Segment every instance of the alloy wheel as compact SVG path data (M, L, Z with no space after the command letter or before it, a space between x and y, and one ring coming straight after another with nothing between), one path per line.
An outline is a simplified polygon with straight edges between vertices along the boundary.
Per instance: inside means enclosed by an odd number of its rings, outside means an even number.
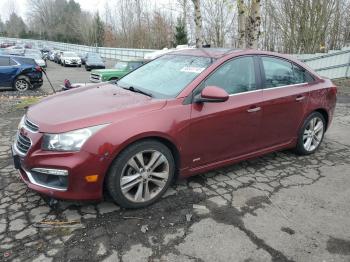
M16 90L21 91L26 91L29 87L29 85L27 81L22 79L18 79L15 84L15 86Z
M303 141L304 149L309 152L310 152L316 149L319 145L322 139L324 131L324 125L323 120L318 117L315 117L310 120L305 129L303 135Z
M124 167L120 179L120 183L122 194L130 201L138 203L149 201L157 196L163 189L166 185L170 172L169 163L166 157L160 152L156 150L145 150L136 154L130 158Z

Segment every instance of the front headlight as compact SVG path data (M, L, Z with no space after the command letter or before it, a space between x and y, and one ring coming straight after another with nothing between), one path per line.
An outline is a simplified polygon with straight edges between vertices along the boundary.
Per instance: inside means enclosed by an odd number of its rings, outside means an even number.
M83 145L88 139L90 137L95 133L107 125L101 125L77 130L59 134L44 134L42 145L42 150L57 151L79 151Z

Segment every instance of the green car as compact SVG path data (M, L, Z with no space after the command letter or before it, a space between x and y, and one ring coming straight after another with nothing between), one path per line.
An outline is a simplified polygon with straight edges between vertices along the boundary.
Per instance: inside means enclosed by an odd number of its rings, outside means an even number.
M96 83L114 80L116 80L120 78L139 67L145 63L146 62L142 60L136 61L132 60L134 61L120 61L116 63L112 69L105 69L95 70L91 71L90 77L90 81Z

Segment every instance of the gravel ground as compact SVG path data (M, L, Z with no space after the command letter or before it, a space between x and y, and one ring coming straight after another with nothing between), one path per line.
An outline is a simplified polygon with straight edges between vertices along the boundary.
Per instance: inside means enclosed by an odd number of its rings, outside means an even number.
M11 142L23 110L9 110L0 116L0 261L192 261L316 261L350 261L350 132L350 97L340 93L334 120L319 151L311 156L299 157L288 151L271 154L177 182L159 202L147 208L138 210L127 210L121 209L108 200L98 203L81 203L60 201L53 206L48 205L48 200L31 191L20 181L17 172L13 169L9 146ZM9 101L1 110L11 105L14 101ZM50 225L41 222L52 221Z

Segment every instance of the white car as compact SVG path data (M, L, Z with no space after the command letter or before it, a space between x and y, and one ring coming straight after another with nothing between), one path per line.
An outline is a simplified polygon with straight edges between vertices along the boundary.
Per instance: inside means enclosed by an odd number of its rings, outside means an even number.
M61 65L64 66L77 66L81 67L82 61L81 63L81 58L74 52L63 52L60 58L61 60Z

